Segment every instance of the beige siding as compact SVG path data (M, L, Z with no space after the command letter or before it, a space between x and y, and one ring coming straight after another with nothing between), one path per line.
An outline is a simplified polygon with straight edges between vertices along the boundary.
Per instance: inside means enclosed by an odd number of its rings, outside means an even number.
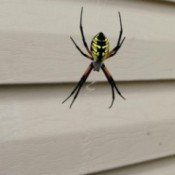
M163 172L161 168L166 172L167 168L157 161L150 163L151 160L175 155L175 141L174 137L175 129L175 84L174 80L175 76L175 21L175 4L171 1L139 1L135 0L101 1L57 1L35 0L28 1L16 0L0 1L0 136L0 175L79 175L117 169L104 173L111 175L117 172L118 174L137 175L140 168L148 175L154 174L150 167L155 167L157 172ZM118 10L122 14L124 34L127 38L118 54L106 63L115 80L119 81L118 86L122 93L126 98L125 102L117 95L112 109L108 109L112 97L110 88L103 73L92 72L88 81L82 90L73 107L69 109L71 99L64 104L60 104L69 94L89 64L89 60L80 55L68 37L72 36L83 49L79 28L79 18L81 6L84 6L83 24L88 43L97 32L102 31L109 37L111 48L115 46L119 30ZM168 158L164 160L165 164L171 162L170 171L174 172L174 159ZM132 167L127 166L133 164L140 164Z
M154 83L130 83L118 84L127 99L125 102L117 96L113 108L109 110L108 107L111 101L110 87L105 84L96 84L91 87L94 91L88 91L87 85L70 111L69 109L70 101L63 105L60 103L74 86L57 85L19 86L5 86L0 89L1 118L0 127L1 128L0 171L4 171L8 174L22 172L22 174L30 174L32 168L33 174L49 174L49 172L66 175L73 174L82 174L110 169L170 155L175 154L175 139L174 141L175 125L174 114L175 82L166 82Z
M25 3L20 0L16 0L14 4L10 1L0 2L0 13L1 17L0 30L0 56L1 60L0 69L0 84L31 83L48 83L71 82L75 82L79 80L80 76L90 62L78 52L69 38L70 35L74 37L78 44L85 50L82 44L79 28L79 18L81 6L84 5L84 11L83 22L86 37L89 45L93 36L101 30L109 37L112 48L116 45L119 29L118 10L122 15L124 34L126 40L122 48L116 56L106 62L116 80L124 81L139 80L175 79L175 71L174 67L175 61L174 57L175 43L175 27L174 20L175 12L173 3L163 3L147 1L109 1L109 4L105 1L100 1L100 5L97 3L75 3L59 1L50 2L41 0ZM105 77L101 74L95 77L91 75L89 80L105 81Z
M93 175L158 175L156 174L163 175L173 175L175 171L175 159L173 155L172 157L164 158L165 159L156 160L148 162L145 162L137 165L131 166L126 167L115 170L107 171L103 173L98 173Z

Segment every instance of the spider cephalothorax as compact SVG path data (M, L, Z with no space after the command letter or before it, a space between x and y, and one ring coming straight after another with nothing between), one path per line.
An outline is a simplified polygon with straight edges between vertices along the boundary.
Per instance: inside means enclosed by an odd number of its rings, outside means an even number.
M80 80L74 89L71 93L63 102L63 103L67 100L75 93L75 95L71 104L70 107L71 109L71 107L78 95L81 88L85 82L93 68L94 71L98 71L101 69L102 69L111 87L112 91L112 100L111 104L109 108L111 108L113 104L115 97L114 89L115 90L116 88L117 93L124 99L125 99L120 92L116 85L116 84L111 75L106 67L103 62L104 61L109 58L115 55L122 45L125 39L125 37L122 39L121 39L123 31L120 13L119 11L120 28L121 27L117 44L110 52L109 49L109 42L107 37L101 32L94 36L94 37L92 40L90 50L86 42L84 35L82 24L82 18L83 8L82 6L80 17L80 29L84 46L85 46L86 50L88 53L88 55L83 52L75 42L72 37L70 37L76 47L80 52L81 54L91 60L93 60L92 61Z

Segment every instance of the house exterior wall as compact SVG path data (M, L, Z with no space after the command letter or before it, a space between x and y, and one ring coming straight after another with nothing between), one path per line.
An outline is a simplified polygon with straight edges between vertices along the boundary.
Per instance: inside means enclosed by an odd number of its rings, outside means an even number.
M118 1L57 1L33 0L29 1L15 0L0 1L0 106L0 174L5 175L72 175L93 173L105 171L105 175L114 173L121 174L126 171L128 175L138 171L142 166L148 167L143 169L143 173L150 174L154 171L147 172L150 166L155 167L157 172L161 172L161 164L157 159L168 157L162 162L171 162L171 169L163 167L167 174L174 171L174 159L169 157L175 154L175 110L174 106L175 102L175 71L174 67L175 63L175 5L173 1ZM110 86L101 70L98 74L93 71L87 81L71 109L69 107L71 99L64 104L61 103L69 94L89 64L89 60L85 58L78 52L69 38L71 35L85 52L79 29L80 9L84 6L83 20L84 32L89 44L94 35L102 30L109 39L111 50L116 44L119 32L118 10L121 13L124 33L126 40L117 55L105 62L121 92L126 98L125 102L117 95L112 109L108 109L112 98ZM136 164L131 171L129 166ZM117 170L107 172L110 168ZM155 163L151 163L153 159Z

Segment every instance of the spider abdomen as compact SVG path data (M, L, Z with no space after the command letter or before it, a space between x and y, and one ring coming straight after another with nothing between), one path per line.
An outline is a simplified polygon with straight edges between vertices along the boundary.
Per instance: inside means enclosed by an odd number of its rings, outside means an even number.
M99 33L95 36L94 37L91 43L91 50L92 56L95 62L96 61L104 61L106 59L109 52L109 42L107 37L101 32Z

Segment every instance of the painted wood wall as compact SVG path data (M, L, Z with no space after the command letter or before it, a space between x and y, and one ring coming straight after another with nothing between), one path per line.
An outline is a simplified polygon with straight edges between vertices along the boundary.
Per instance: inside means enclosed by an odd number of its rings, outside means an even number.
M1 0L0 5L0 136L0 175L79 175L104 171L105 175L122 174L135 174L141 169L143 173L150 175L155 172L165 172L166 175L173 174L175 165L174 160L171 156L175 154L175 80L175 1L161 1L157 0L149 1L128 0L90 1L59 1L33 0L29 1L15 0ZM75 48L69 37L72 36L84 51L79 28L80 9L84 6L83 20L84 32L89 44L94 35L101 31L109 38L111 49L116 45L119 32L118 10L122 16L124 34L127 38L118 54L105 63L113 76L126 100L124 101L116 93L116 99L112 109L108 108L111 102L111 90L103 73L92 72L88 80L71 109L69 109L71 99L63 105L62 101L67 97L89 64L89 60L83 57ZM167 163L171 161L171 167L167 168ZM151 166L153 171L147 171ZM157 159L168 157L162 160Z

